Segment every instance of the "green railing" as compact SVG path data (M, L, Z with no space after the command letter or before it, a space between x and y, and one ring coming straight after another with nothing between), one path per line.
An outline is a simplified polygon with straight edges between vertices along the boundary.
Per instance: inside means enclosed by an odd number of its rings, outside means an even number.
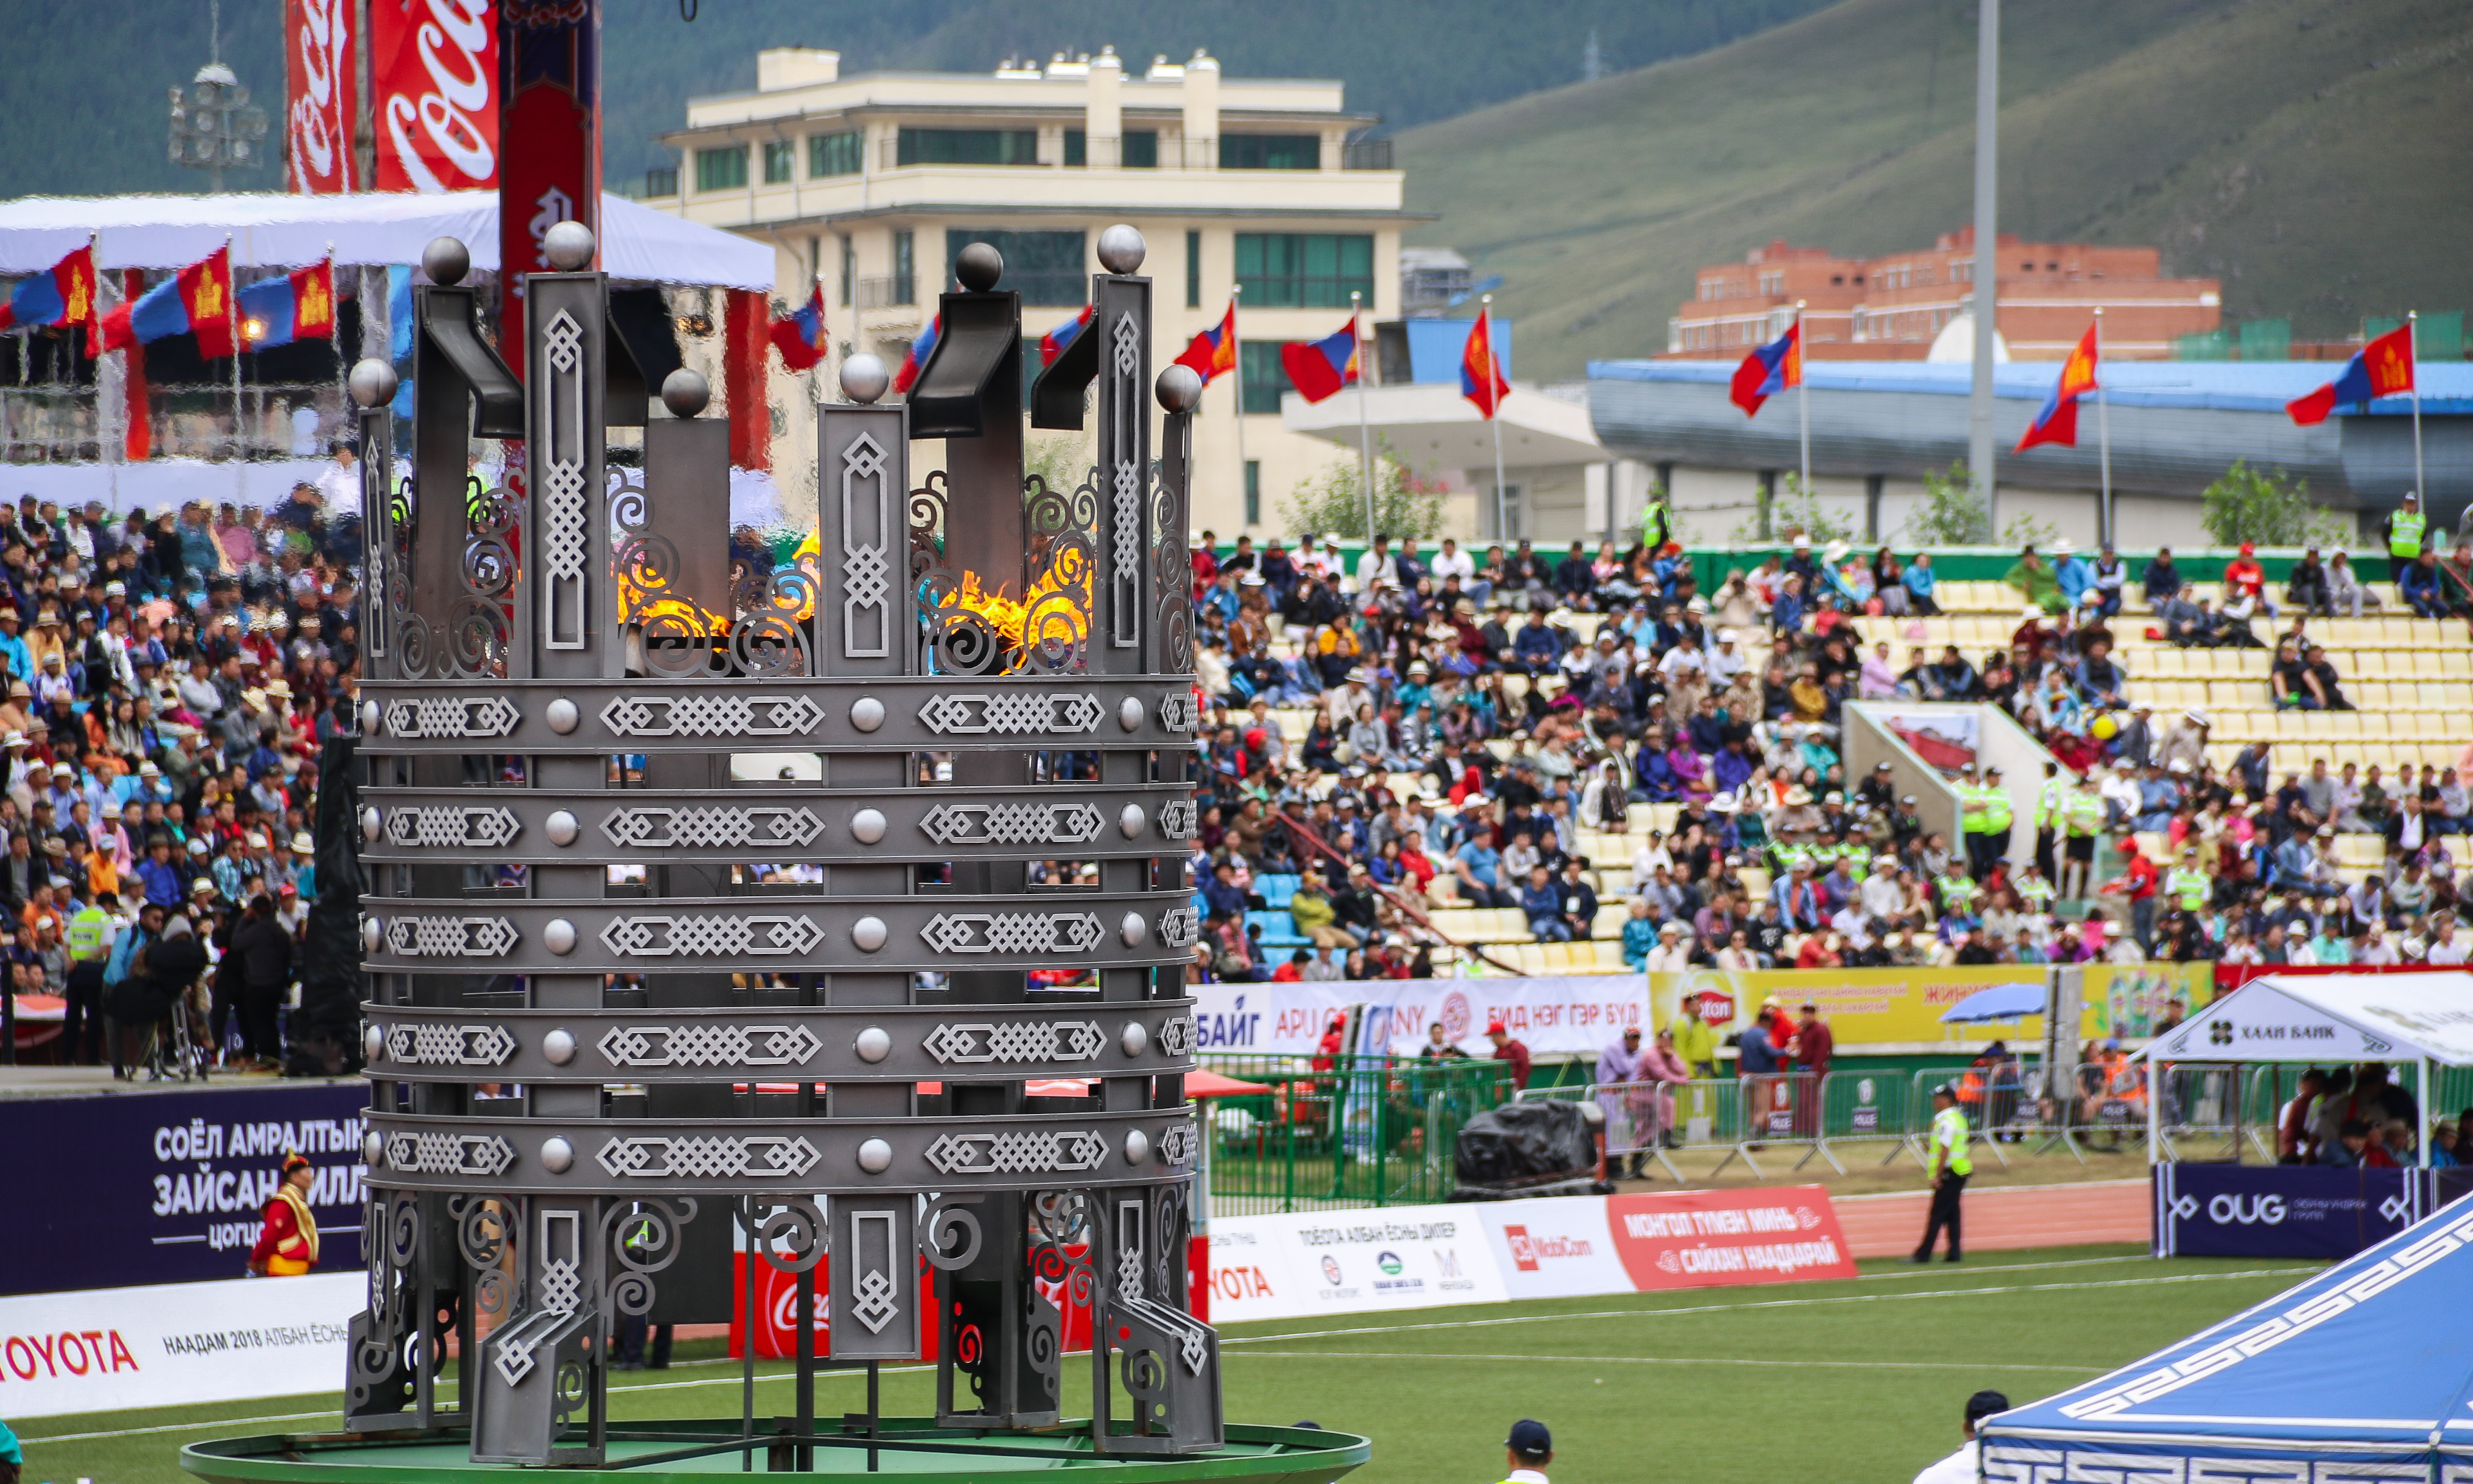
M1269 1088L1268 1093L1212 1099L1208 1115L1208 1171L1211 1209L1214 1215L1247 1215L1431 1203L1447 1200L1454 1187L1453 1155L1458 1132L1470 1117L1511 1099L1508 1065L1491 1061L1426 1062L1408 1058L1357 1056L1338 1058L1329 1070L1316 1070L1297 1058L1203 1054L1198 1060L1206 1070Z

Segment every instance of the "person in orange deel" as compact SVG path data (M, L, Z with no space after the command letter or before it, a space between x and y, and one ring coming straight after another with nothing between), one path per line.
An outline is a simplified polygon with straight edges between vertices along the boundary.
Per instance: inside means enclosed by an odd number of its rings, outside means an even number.
M283 1161L281 1181L265 1209L263 1228L249 1259L249 1272L259 1277L302 1276L312 1271L318 1262L320 1242L317 1225L307 1200L316 1173L307 1159L293 1152Z

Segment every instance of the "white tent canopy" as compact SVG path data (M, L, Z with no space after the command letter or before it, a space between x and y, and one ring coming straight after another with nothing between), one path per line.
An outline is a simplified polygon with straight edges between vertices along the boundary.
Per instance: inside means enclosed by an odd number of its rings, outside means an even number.
M39 272L94 237L101 268L172 270L198 261L230 240L234 267L297 268L332 256L348 265L417 264L428 240L449 234L467 243L474 270L494 272L499 266L498 196L492 190L435 194L381 193L348 195L245 194L23 199L0 203L0 275ZM602 266L614 279L768 291L775 287L775 255L771 246L664 214L607 192L602 199Z
M2473 972L2436 971L2397 974L2269 975L2250 981L2133 1055L2162 1062L2429 1062L2446 1065L2473 1065Z

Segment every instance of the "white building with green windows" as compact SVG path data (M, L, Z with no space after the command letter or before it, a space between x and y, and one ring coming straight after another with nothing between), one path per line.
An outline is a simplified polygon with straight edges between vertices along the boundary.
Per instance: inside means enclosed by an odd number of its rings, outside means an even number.
M1370 366L1374 322L1400 315L1399 232L1410 218L1386 142L1362 139L1374 118L1346 110L1338 81L1227 78L1206 54L1132 72L1110 51L974 74L876 73L844 78L832 51L794 49L759 53L756 91L690 100L685 128L662 136L680 165L646 203L774 244L782 303L797 303L821 277L836 355L865 347L898 367L966 243L987 240L1005 256L1005 285L1022 294L1026 339L1074 316L1084 302L1100 229L1118 220L1138 225L1149 243L1164 358L1219 321L1240 286L1241 372L1212 384L1197 430L1194 524L1221 535L1280 533L1288 491L1344 455L1330 442L1283 428L1281 344L1328 336L1346 323L1353 293L1363 299ZM813 421L793 412L777 421L777 468L797 467ZM775 364L774 406L788 412L804 395ZM1240 385L1245 406L1241 441L1234 408Z

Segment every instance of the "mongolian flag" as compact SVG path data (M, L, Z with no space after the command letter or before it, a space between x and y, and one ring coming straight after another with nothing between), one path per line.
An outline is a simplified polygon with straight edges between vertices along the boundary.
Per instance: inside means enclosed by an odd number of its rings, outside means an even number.
M1052 365L1084 330L1093 318L1094 305L1086 304L1077 315L1060 323L1045 333L1038 343L1042 368Z
M2322 423L2340 404L2364 403L2377 397L2409 393L2415 388L2412 325L2410 322L2369 342L2349 360L2341 373L2332 382L2286 405L2295 424L2312 425Z
M238 294L246 348L254 351L271 349L300 340L334 339L336 323L331 260L242 287Z
M0 331L30 327L92 326L96 317L96 274L91 246L76 249L46 271L22 279L0 305Z
M787 369L795 372L810 370L825 358L828 347L826 321L826 308L821 282L812 287L810 299L791 315L776 319L770 323L769 336Z
M201 357L211 359L233 355L233 291L227 247L185 268L134 301L126 301L102 317L101 350L110 350L183 333L196 334Z
M1464 345L1460 380L1461 395L1476 404L1487 420L1494 418L1510 387L1502 375L1501 362L1491 347L1490 309L1481 309Z
M1218 375L1235 370L1236 338L1236 306L1233 301L1219 324L1195 336L1187 348L1172 364L1184 365L1193 370L1207 385Z
M2098 328L2092 325L2066 360L2053 391L2013 451L2021 452L2043 443L2076 447L2077 398L2099 387Z
M1358 320L1354 314L1349 323L1331 335L1315 342L1292 343L1281 346L1281 360L1291 385L1309 403L1319 402L1359 380L1359 355Z
M1730 399L1749 416L1754 416L1768 396L1802 384L1802 364L1799 320L1775 341L1761 346L1744 358L1731 379Z
M904 395L910 390L932 354L941 333L941 314L932 319L911 344L894 379L894 390Z

